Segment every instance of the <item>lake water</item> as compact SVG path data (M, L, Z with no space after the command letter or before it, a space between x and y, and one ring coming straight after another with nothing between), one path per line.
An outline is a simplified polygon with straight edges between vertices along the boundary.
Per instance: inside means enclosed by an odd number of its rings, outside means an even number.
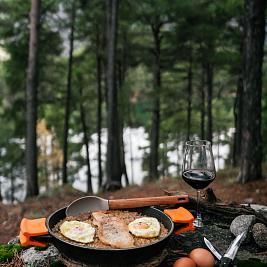
M143 170L142 165L144 153L149 153L149 148L148 135L142 126L138 128L127 128L124 130L125 160L128 176L130 184L136 184L140 185L148 172ZM227 135L223 134L214 138L213 150L215 162L216 170L223 169L225 166L225 162L229 155L230 151L229 145L224 142L227 137L228 140L234 131L230 130ZM98 191L98 169L97 156L98 152L97 143L97 134L92 134L89 146L90 160L92 176L92 185L94 194ZM180 171L182 162L183 150L183 144L181 143L176 149L167 153L168 160L170 164L165 173L170 176L181 176ZM86 173L87 169L84 165L74 177L73 187L79 190L86 192L86 180L87 178ZM10 180L0 176L1 192L5 202L10 198L11 184ZM22 201L25 197L25 181L20 178L16 178L14 185L18 188L15 193L15 199ZM105 167L107 139L107 133L106 129L102 129L102 155L103 171ZM82 135L77 135L69 141L73 142L81 142ZM80 152L83 157L85 157L85 147ZM44 192L46 187L40 187L40 192ZM173 147L173 144L169 143L166 147ZM125 180L123 177L122 182L125 186ZM70 164L75 164L74 162L70 162ZM219 139L219 145L217 144Z
M124 131L125 159L128 177L131 184L142 184L144 177L147 176L147 171L143 171L142 165L144 153L149 153L149 148L148 135L142 126L138 128L126 128ZM167 152L168 160L170 164L166 173L170 176L179 176L181 175L180 171L182 162L183 152L183 143L181 143L176 150ZM219 144L213 144L213 151L216 170L223 169L225 166L225 162L228 157L230 152L230 148L228 144ZM92 141L90 144L90 160L92 175L95 177L92 181L93 191L97 193L97 177L98 173L97 160L97 136L95 133L92 137ZM86 192L86 166L79 171L77 178L73 184L73 188ZM102 132L102 144L103 166L104 166L106 150L107 136L106 128ZM224 141L228 137L222 134L219 137L220 142ZM170 143L166 145L173 148L173 144ZM84 157L85 155L85 150L81 152ZM232 130L230 130L228 134L232 135ZM214 142L218 141L218 135L216 140L215 138ZM125 186L125 182L123 179L123 183Z

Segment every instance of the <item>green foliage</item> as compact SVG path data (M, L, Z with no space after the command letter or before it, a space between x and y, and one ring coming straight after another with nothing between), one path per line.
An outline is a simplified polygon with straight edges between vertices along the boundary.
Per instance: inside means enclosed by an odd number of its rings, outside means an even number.
M150 115L151 111L150 107L151 105L149 97L151 90L151 78L152 80L151 74L148 70L145 65L139 65L138 67L129 69L128 74L126 78L125 84L127 84L128 95L127 96L128 100L127 107L128 117L129 118L125 117L127 123L133 127L143 126L146 128L148 128L150 121Z
M23 247L17 244L9 244L11 245L0 244L0 262L4 263L13 258L14 254L20 252L23 248Z

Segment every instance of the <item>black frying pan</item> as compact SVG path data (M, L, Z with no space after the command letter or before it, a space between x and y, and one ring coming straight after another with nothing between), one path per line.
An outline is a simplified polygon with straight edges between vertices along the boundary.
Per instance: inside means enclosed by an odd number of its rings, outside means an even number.
M141 214L157 218L168 230L167 236L160 240L154 243L140 247L125 249L106 249L85 247L78 245L69 242L59 238L54 234L52 230L58 222L66 217L65 213L66 207L58 210L51 214L46 220L46 225L50 236L46 236L46 241L53 243L62 254L70 259L84 263L103 265L120 266L126 266L130 264L140 263L152 257L160 254L167 244L172 233L174 228L174 225L171 219L165 214L161 211L155 208L151 207L132 209L129 210L133 211L137 211ZM44 241L41 236L32 238L40 241Z

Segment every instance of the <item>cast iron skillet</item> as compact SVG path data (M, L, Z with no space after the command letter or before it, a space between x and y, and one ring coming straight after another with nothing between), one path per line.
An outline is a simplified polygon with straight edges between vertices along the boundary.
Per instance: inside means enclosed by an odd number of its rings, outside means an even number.
M46 226L48 230L49 235L45 237L47 241L55 245L62 255L70 258L70 259L84 263L93 264L105 265L126 266L130 264L140 263L156 255L160 254L167 244L172 233L174 228L174 225L171 219L165 214L161 211L155 208L151 207L128 209L130 211L137 211L141 214L157 218L168 230L168 234L162 239L154 243L140 247L125 249L109 249L84 247L77 244L77 245L74 244L59 238L54 234L52 230L58 222L66 217L65 213L66 207L58 210L51 214L46 220ZM37 237L32 237L36 240L43 241L41 236Z

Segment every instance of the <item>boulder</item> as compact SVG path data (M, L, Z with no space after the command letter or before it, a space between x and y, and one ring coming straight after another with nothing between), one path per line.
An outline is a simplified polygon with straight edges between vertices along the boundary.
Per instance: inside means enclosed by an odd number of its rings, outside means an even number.
M21 257L25 265L25 266L34 267L50 266L52 264L59 261L60 260L60 256L59 252L55 246L51 245L47 249L43 250L37 250L36 248L32 247L22 252L22 253Z
M252 230L252 234L254 239L256 243L260 248L267 249L267 228L264 224L260 223L256 223L253 227Z
M239 215L241 216L237 216L232 222L230 226L230 230L232 234L236 236L245 231L246 233L246 235L245 242L249 242L249 241L251 237L251 229L256 219L255 215Z

